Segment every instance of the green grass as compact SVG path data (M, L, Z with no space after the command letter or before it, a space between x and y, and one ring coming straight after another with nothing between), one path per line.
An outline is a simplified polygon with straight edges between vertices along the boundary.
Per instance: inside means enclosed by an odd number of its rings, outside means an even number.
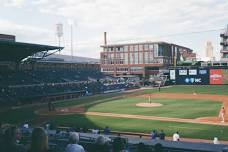
M88 128L102 128L107 125L113 130L125 131L142 132L148 133L155 129L159 130L164 129L167 135L172 135L175 131L179 130L182 137L196 138L211 139L215 136L222 140L228 140L228 135L224 133L228 131L228 126L223 126L207 125L186 123L164 122L159 121L143 120L134 119L118 118L114 118L98 116L71 115L63 116L59 116L41 117L34 114L34 111L42 107L47 108L47 104L42 106L39 106L23 108L14 110L2 111L0 113L0 122L5 123L9 123L18 124L25 121L28 121L33 124L41 124L45 121L53 122L58 125L71 126L88 126ZM157 107L157 109L151 112L147 108L143 110L140 107L140 110L136 108L129 108L125 107L124 113L126 111L139 114L142 113L146 114L150 114L154 113L154 115L164 116L177 117L176 110L174 107L189 106L192 108L182 109L182 115L178 114L178 117L189 118L194 118L199 116L197 115L205 116L216 115L219 103L208 101L196 101L192 102L186 101L181 102L178 100L172 100L172 104L166 105L170 108L164 109L165 107ZM119 94L113 94L99 95L88 97L84 97L72 100L58 102L56 105L57 107L64 106L72 106L82 104L91 104L87 107L91 110L96 108L100 108L106 110L103 106L103 104L108 104L109 108L109 112L114 109L118 111L118 108L112 108L113 101L118 102L122 101L123 95L127 95L131 93L117 93ZM228 95L228 85L224 85L222 86L174 86L170 88L162 88L160 92L188 93L192 93L194 90L198 93ZM142 90L134 92L131 94L137 94L154 93L159 91L156 89L152 89L148 90ZM152 102L159 102L165 104L169 103L169 100L157 99ZM123 107L129 103L121 102L122 106ZM132 99L132 103L137 102ZM119 109L122 111L124 109Z
M190 86L184 86L178 85L180 86L175 86L168 88L163 88L162 87L161 92L174 93L191 93L196 92L202 94L213 94L224 95L228 95L228 85L206 85ZM145 93L149 93L158 92L158 90L157 89L153 90L152 89L150 90L145 90L141 92Z
M224 134L226 133L224 132L228 132L228 127L222 126L209 125L197 124L186 123L166 122L159 121L143 120L136 119L118 118L103 117L95 116L94 116L72 115L70 117L68 116L59 116L52 119L53 122L58 125L64 125L77 127L81 127L88 126L92 128L99 128L101 129L105 127L105 126L109 126L111 130L125 131L134 132L149 133L153 130L155 129L159 131L160 129L164 129L166 134L171 137L174 132L179 131L182 138L193 138L208 139L212 140L215 136L219 138L221 140L228 140L228 136Z
M160 103L164 105L163 106L150 108L144 107L140 107L136 106L137 103L144 102L148 102L147 98L132 97L130 98L125 98L108 102L102 103L88 107L87 111L92 112L107 112L111 113L132 114L140 115L155 116L165 117L186 118L192 118L192 119L200 117L204 117L217 116L218 114L219 108L221 107L221 103L219 102L210 101L204 100L179 100L169 99L171 100L165 99L152 99L152 102L156 103Z
M37 117L34 113L34 111L37 109L35 108L23 108L21 109L17 109L4 112L1 112L0 115L0 122L6 123L17 124L23 122L30 121L36 118Z

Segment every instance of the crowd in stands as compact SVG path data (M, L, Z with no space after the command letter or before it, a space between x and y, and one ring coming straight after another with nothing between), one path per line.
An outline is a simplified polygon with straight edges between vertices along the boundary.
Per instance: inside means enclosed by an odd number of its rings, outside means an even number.
M102 129L89 129L86 127L73 127L75 128L56 126L49 122L45 123L42 127L32 127L26 122L17 126L9 124L0 124L0 151L3 152L184 152L197 152L201 150L194 150L189 147L183 149L185 142L181 142L179 133L177 132L173 134L173 141L166 140L165 136L165 132L161 129L158 133L155 129L151 133L151 138L144 137L138 136L129 136L130 134L126 136L122 133L113 131L107 126ZM228 151L226 146L220 147L221 152L226 152ZM172 147L173 143L176 147L179 142L182 148ZM197 148L209 145L196 145L196 149ZM213 150L206 150L203 152L213 152ZM171 146L167 146L167 141ZM214 145L218 145L219 143L214 143ZM218 142L218 139L213 139L215 140Z
M0 70L0 103L6 102L17 103L25 100L29 101L30 98L32 102L33 101L38 98L41 100L43 96L44 97L48 96L59 95L68 93L77 94L80 96L91 95L99 93L106 93L120 91L135 88L138 86L131 82L111 77L107 77L102 74L99 70L95 69L89 69L83 68L79 70L65 69L59 69L57 66L56 68L46 69L41 68L33 70Z
M1 152L148 152L157 152L162 149L162 144L157 144L154 146L146 146L144 143L140 142L137 144L128 144L127 138L123 138L119 135L115 136L111 136L109 127L106 126L103 131L97 132L96 134L92 133L88 133L88 129L79 128L75 129L71 129L63 130L53 129L53 126L47 123L45 127L41 127L31 128L27 123L18 128L13 125L7 124L2 124L0 130L0 146ZM96 136L91 136L94 134Z
M165 134L162 129L159 133L154 129L151 134L151 139L143 140L141 138L132 138L137 140L132 141L131 137L127 136L121 136L120 134L114 135L107 125L103 130L95 129L81 128L59 127L55 127L53 124L47 123L42 127L31 128L29 124L25 123L18 127L8 124L1 124L0 131L0 151L3 152L191 152L195 150L183 150L173 149L169 147L165 147L164 143L165 139ZM173 142L178 143L180 140L175 139L178 132L173 134ZM154 142L154 144L148 144L149 140ZM224 148L223 152L226 152L227 148ZM93 130L98 130L97 132L93 132ZM184 143L180 144L183 145Z
M1 85L29 85L33 84L50 83L59 83L75 81L86 81L90 79L99 79L103 76L101 72L96 70L90 69L71 70L65 69L61 69L55 68L57 69L46 69L26 70L1 70L0 73L0 79Z

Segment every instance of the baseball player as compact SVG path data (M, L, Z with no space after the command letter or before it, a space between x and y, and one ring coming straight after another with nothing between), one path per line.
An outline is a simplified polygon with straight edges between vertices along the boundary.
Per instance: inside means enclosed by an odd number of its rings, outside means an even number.
M225 109L223 105L222 108L220 110L219 114L219 118L223 119L222 120L221 122L225 122L225 118L224 117L225 113Z

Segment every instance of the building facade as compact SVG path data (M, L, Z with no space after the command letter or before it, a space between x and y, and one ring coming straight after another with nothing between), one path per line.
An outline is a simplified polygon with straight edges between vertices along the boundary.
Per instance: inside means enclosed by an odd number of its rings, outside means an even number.
M213 50L212 42L208 41L206 45L206 58L210 61L214 61Z
M221 44L220 42L221 48L222 46L220 53L221 51L221 60L224 61L228 61L228 24L227 27L220 35L221 39Z
M155 75L159 73L159 71L163 70L168 69L169 66L175 66L182 56L185 60L192 59L196 56L191 49L181 46L164 42L145 42L143 43L137 43L106 45L100 46L104 49L100 54L101 71L106 74L117 76L126 75L138 75L144 77L150 75Z

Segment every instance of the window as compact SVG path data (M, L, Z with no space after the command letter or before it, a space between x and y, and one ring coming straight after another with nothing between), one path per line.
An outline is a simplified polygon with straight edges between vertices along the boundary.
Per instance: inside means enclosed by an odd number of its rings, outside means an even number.
M149 63L148 56L148 52L145 52L144 55L144 60L145 64L148 64Z
M159 46L158 55L159 56L163 56L163 46Z
M158 44L154 44L154 57L158 57Z
M134 64L133 57L134 57L134 53L130 53L130 64Z
M110 52L114 50L114 48L113 47L109 47L108 50Z
M134 46L132 45L130 45L130 52L133 52L134 50Z
M128 46L124 46L124 52L128 52Z
M124 64L128 64L128 53L125 53L124 60Z
M149 50L149 45L147 44L144 45L144 50Z
M134 45L134 51L138 51L138 45Z
M139 45L139 51L143 51L143 45Z
M228 54L225 54L224 53L223 58L228 58Z
M154 45L153 44L149 44L149 48L150 50L154 50Z
M139 52L139 64L143 64L143 52Z
M138 52L135 52L134 54L135 60L135 64L136 64L140 63L138 61Z

